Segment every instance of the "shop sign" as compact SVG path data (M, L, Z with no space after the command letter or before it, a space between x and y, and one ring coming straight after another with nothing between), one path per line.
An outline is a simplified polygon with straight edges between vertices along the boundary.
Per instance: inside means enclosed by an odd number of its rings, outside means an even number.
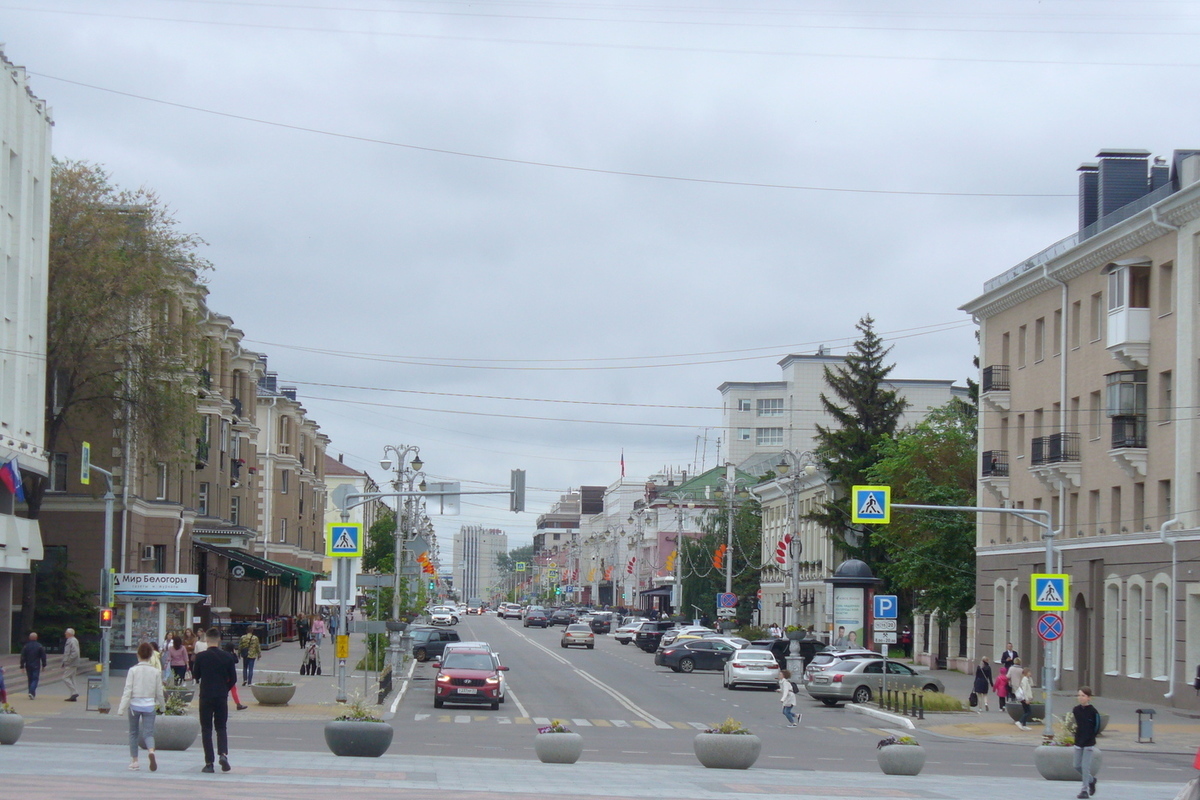
M114 577L114 591L124 594L198 593L199 583L198 575L190 574L155 573L117 573Z

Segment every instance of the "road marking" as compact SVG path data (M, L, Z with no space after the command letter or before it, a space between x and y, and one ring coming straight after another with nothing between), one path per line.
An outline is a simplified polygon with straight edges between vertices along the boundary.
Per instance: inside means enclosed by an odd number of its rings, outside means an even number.
M648 754L650 751L619 751L623 754Z
M612 723L607 720L599 719L592 722L597 727L613 727Z
M587 719L576 719L572 718L572 723L578 726L583 727L592 727L592 722Z
M229 735L228 739L229 738L236 739L252 739L258 737L254 737L245 735Z
M690 729L692 726L691 724L682 722L673 722L668 724L673 728L677 729L686 730Z
M414 714L414 721L421 721L427 719L432 715L429 714Z
M850 731L856 733L864 733L861 729L854 727L844 727L843 730Z
M692 723L687 723L689 726L697 730L708 730L708 725L703 723L691 722Z
M84 732L105 732L101 729L76 729L77 731ZM50 728L46 727L45 730ZM28 727L33 727L31 726L25 726Z
M617 728L627 728L631 727L629 722L625 720L613 720L609 721Z
M551 724L550 718L546 717L533 717L532 720L533 723L542 726L547 726Z
M768 758L794 760L795 757L791 756L768 756Z
M817 757L816 761L817 760L839 761L843 761L847 759L842 758L824 757Z
M512 720L507 717L500 717L496 719L498 724L512 724Z
M471 723L471 715L454 715L454 723Z
M280 737L275 737L280 741L302 741L302 738Z
M516 707L518 712L521 717L528 717L528 712L519 699L506 684L505 689L505 693L506 700L511 699Z
M648 729L654 727L649 723L642 720L633 720L632 725L639 728Z

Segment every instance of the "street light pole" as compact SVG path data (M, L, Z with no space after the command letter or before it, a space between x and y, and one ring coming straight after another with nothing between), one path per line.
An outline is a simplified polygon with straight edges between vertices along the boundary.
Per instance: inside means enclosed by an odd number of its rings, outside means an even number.
M814 462L814 453L808 449L798 455L792 451L785 449L781 454L781 461L774 467L780 481L788 481L788 525L791 538L786 549L788 563L785 570L785 595L782 607L783 630L787 629L787 611L789 604L795 604L798 598L798 560L803 551L803 544L800 538L799 521L799 504L798 499L801 478L815 474L818 468ZM790 478L787 476L793 465L798 469ZM799 610L794 617L799 626Z
M412 505L411 497L405 497L403 503L397 502L396 533L394 547L394 571L392 609L392 620L398 620L400 615L401 595L401 577L406 557L406 548L408 536L412 529L411 509ZM396 476L392 483L396 492L411 491L417 474L424 465L419 456L420 446L402 445L396 446L388 445L384 447L384 457L379 463L384 470L393 470L393 461L386 456L390 452L396 455L394 470ZM402 532L400 518L404 516L404 527ZM405 463L411 454L408 464Z
M733 462L726 462L726 476L725 474L727 502L727 535L725 559L725 590L727 594L732 592L733 539L734 517L734 505L736 490L736 468Z
M105 510L103 557L101 580L101 607L112 607L114 601L112 579L113 525L114 504L115 498L113 491L113 473L89 463L89 470L101 473L106 478L106 491L104 496ZM109 684L112 628L104 628L101 632L101 697L97 710L102 714L108 714L111 709L109 698Z

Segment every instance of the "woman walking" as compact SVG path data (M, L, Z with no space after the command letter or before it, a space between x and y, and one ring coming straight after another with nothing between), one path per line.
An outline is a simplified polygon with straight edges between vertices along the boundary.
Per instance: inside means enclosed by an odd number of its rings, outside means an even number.
M327 631L325 620L322 617L318 616L313 621L311 629L311 636L315 641L319 648L322 643L322 639Z
M990 663L987 657L983 656L975 674L973 690L978 697L976 709L978 714L989 710L988 699L992 686L992 676Z
M1022 717L1015 725L1025 731L1031 730L1028 723L1031 719L1032 710L1031 705L1033 693L1031 677L1028 672L1023 672L1020 680L1019 687L1016 691L1016 699L1021 703L1022 709Z
M779 686L781 694L782 713L788 721L787 727L792 728L797 727L797 722L794 714L792 710L795 704L795 693L791 679L791 674L789 670L783 669L780 673Z
M181 636L175 636L172 640L171 646L167 647L166 656L169 667L173 674L175 685L181 685L185 679L189 666L188 651Z
M152 663L153 647L146 641L139 645L137 653L139 662L128 671L123 693L117 715L128 714L129 726L129 741L131 760L128 768L134 771L139 770L138 752L140 740L145 742L151 771L157 771L157 765L154 738L154 726L156 710L166 706L160 672Z

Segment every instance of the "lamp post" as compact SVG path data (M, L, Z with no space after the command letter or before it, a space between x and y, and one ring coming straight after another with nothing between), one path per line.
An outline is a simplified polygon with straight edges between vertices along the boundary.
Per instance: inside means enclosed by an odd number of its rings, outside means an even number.
M785 449L781 454L781 461L774 467L780 482L786 481L788 485L788 517L791 539L787 548L788 563L785 570L785 595L782 607L782 629L787 630L787 610L790 603L794 603L798 580L797 570L799 557L803 551L803 544L800 538L798 496L802 477L814 476L818 470L812 450L806 450L798 455L792 451ZM788 474L794 465L798 470L789 477ZM799 610L796 612L796 624L799 624Z
M106 491L104 496L105 510L103 559L101 579L101 607L112 608L114 600L112 567L114 500L112 473L88 462L88 470L98 472L106 477ZM101 697L97 710L102 714L108 714L111 709L109 698L109 687L112 627L101 629Z
M679 490L664 493L668 498L667 507L675 511L677 522L677 531L675 539L676 557L675 579L672 594L672 608L678 612L683 603L683 585L686 569L686 562L684 556L684 541L683 520L685 515L684 500L688 509L695 509L695 502L685 493Z
M399 621L401 602L401 575L407 559L407 541L413 528L413 511L415 507L411 493L419 475L421 479L420 487L423 491L425 486L421 471L424 464L419 456L420 446L402 445L396 446L386 445L380 467L386 471L394 469L395 477L392 483L395 492L405 492L403 503L397 502L396 512L397 516L394 549L394 576L393 583L392 620ZM392 647L391 662L393 676L399 674L402 654L408 651L408 642L410 635L406 627ZM404 515L404 529L402 533L400 522L400 517ZM389 451L395 455L395 462L387 457Z

